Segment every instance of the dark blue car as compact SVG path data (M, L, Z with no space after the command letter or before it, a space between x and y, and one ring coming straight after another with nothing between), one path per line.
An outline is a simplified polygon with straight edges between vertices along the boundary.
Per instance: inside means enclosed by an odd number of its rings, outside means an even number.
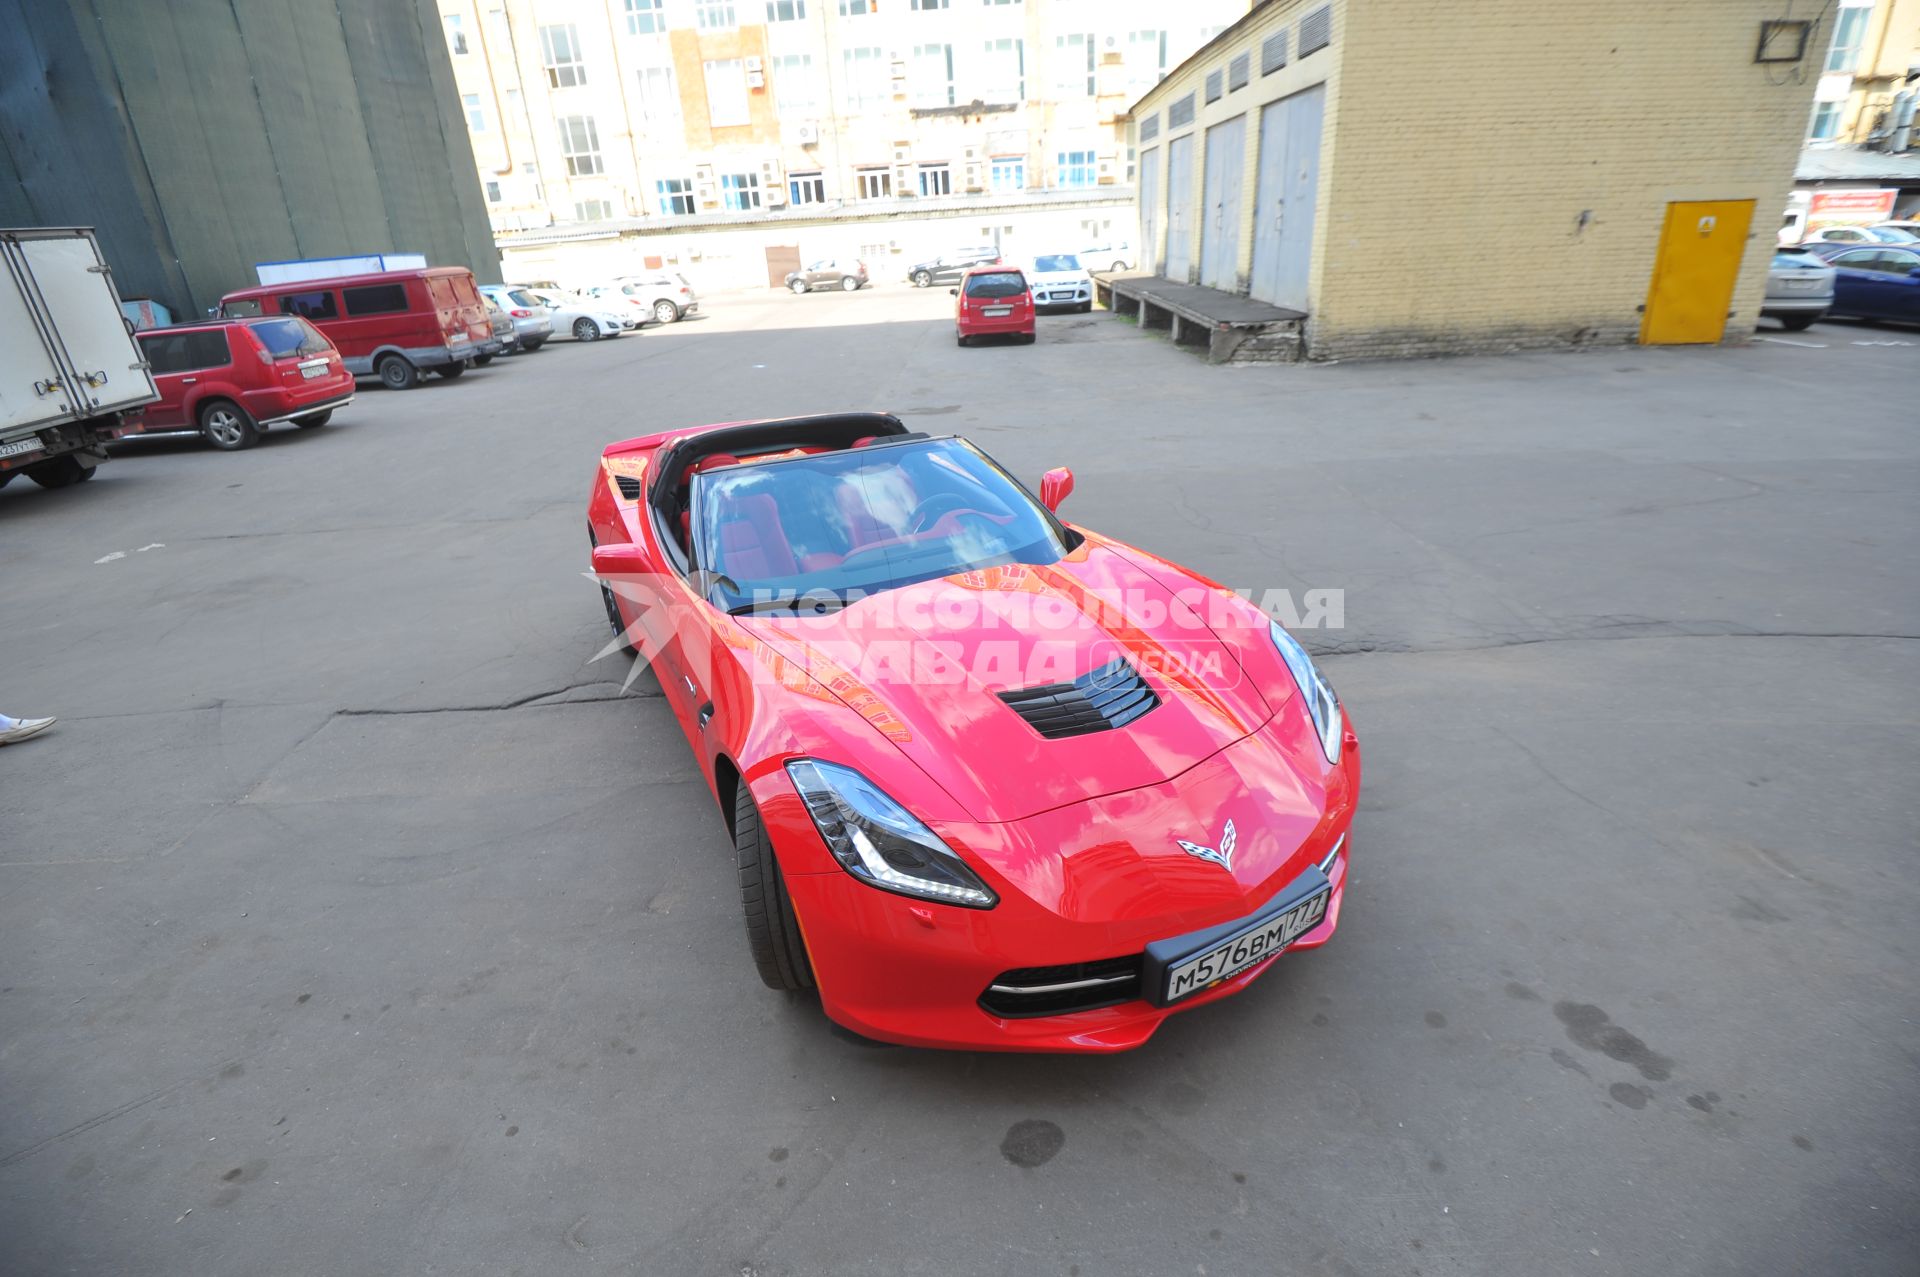
M1920 245L1815 243L1806 246L1826 259L1836 272L1834 300L1828 314L1836 316L1899 320L1920 323Z

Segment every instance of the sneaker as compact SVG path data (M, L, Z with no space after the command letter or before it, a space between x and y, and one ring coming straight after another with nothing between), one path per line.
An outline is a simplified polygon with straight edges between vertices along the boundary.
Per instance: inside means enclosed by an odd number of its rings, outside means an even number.
M53 717L48 717L33 719L13 719L0 714L0 746L21 742L44 731L54 725L57 720Z

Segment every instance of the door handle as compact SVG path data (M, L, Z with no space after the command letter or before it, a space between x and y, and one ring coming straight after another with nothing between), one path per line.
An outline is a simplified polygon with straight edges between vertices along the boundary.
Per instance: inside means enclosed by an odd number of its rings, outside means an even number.
M198 379L189 377L190 378L182 378L179 384L186 385L195 384Z
M689 696L693 696L697 695L697 689L695 683L690 677L683 674L683 681L686 690Z

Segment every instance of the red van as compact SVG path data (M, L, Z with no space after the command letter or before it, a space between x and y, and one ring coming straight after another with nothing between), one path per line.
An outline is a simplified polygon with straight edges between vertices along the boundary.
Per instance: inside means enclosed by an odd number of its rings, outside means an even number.
M142 331L134 334L162 398L145 409L140 428L143 433L194 430L219 449L236 450L252 446L267 426L289 422L306 428L325 424L335 409L351 404L356 386L338 351L317 329L299 317L278 316L244 320L217 320Z
M471 272L458 266L430 268L312 280L238 290L223 297L219 313L232 319L284 313L307 319L331 340L354 375L376 375L392 390L416 386L424 369L447 378L457 377L471 362L484 364L502 350Z

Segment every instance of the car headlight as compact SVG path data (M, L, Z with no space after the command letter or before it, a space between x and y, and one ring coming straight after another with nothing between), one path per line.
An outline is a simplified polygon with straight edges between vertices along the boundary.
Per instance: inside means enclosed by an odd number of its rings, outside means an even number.
M1338 764L1341 753L1343 732L1343 715L1337 696L1330 684L1318 671L1304 647L1276 622L1269 622L1272 641L1290 670L1303 696L1320 741L1323 752L1329 763Z
M937 835L860 773L832 763L797 758L785 766L830 851L849 873L873 886L904 895L980 909L994 908L998 897Z

